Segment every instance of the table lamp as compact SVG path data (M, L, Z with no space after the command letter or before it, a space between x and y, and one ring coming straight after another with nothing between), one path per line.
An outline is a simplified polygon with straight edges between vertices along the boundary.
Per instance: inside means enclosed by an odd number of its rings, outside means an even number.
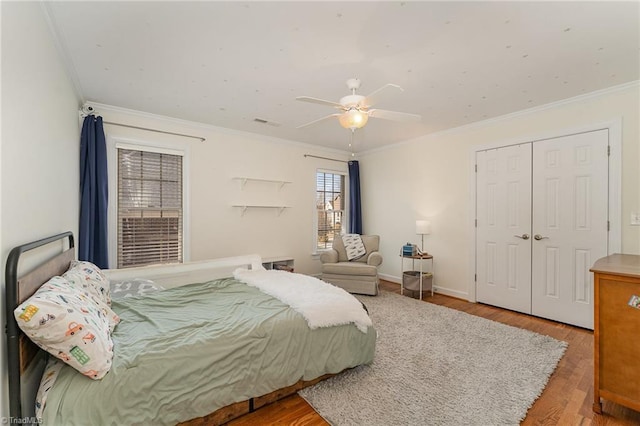
M426 235L430 234L430 222L425 220L416 220L416 234L421 235L422 237L421 252L425 253L424 252L424 235Z

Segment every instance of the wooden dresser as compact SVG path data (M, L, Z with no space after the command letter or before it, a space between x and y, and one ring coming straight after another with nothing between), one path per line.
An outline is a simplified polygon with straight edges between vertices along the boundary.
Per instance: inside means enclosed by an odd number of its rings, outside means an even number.
M591 269L594 274L594 305L595 309L594 324L594 342L595 346L594 359L594 401L593 410L598 413L602 412L601 397L640 412L640 309L628 305L633 295L640 297L640 256L615 254L598 260Z

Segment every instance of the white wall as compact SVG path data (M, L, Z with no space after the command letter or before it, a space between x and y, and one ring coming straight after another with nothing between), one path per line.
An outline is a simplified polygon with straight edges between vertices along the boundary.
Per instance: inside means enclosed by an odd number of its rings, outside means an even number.
M629 227L629 213L640 211L639 89L637 85L620 91L430 136L360 156L361 168L364 232L381 234L381 250L385 259L380 272L391 278L400 276L399 248L407 241L420 242L413 230L416 218L429 218L432 223L432 234L425 238L426 249L436 256L436 285L450 294L466 297L470 272L469 255L474 240L468 226L473 206L469 196L471 182L470 153L474 146L575 127L619 117L623 118L623 231L622 246L625 253L640 253L640 227ZM335 152L304 145L111 107L96 105L96 109L106 120L204 136L205 142L109 125L105 127L108 136L167 143L189 148L190 158L190 246L191 260L251 253L267 256L289 255L295 258L296 270L305 273L318 273L320 264L313 254L313 237L315 173L317 168L345 171L347 164L303 157L306 153L348 160L347 152ZM38 3L2 2L2 90L0 243L4 262L12 246L66 230L77 231L79 130L77 112L79 101L62 65ZM8 416L5 338L0 353L1 416ZM284 204L291 206L278 217L276 210L250 210L242 217L233 203ZM273 184L249 182L242 191L234 176L287 180L293 182L280 190ZM0 326L4 329L4 304L3 300Z
M199 140L106 124L105 131L108 139L125 139L147 143L155 143L188 150L189 160L188 192L190 215L190 239L189 250L192 260L256 253L263 257L290 256L294 258L296 271L309 274L320 273L320 261L313 255L316 169L320 168L341 171L347 171L346 163L303 157L308 154L344 160L348 159L348 152L321 149L317 147L165 117L95 103L91 103L97 113L106 121L205 137L204 143ZM278 210L264 209L249 209L242 217L240 209L231 205L244 203L291 206L278 215ZM234 176L289 181L281 190L276 183L258 182L247 182L243 189Z
M1 173L0 241L2 253L2 278L8 253L13 246L68 230L76 232L78 219L79 167L79 132L77 112L79 101L59 57L39 3L33 2L2 2L1 23L2 86ZM4 285L4 278L0 290L2 341L0 375L1 397L0 418L9 416L7 384ZM21 270L31 267L36 259L21 264ZM45 253L36 253L35 258Z
M425 249L434 255L436 272L434 281L443 293L468 298L469 278L473 273L470 255L474 242L474 235L470 227L474 205L472 198L473 171L471 167L471 153L475 147L497 142L537 136L602 122L622 117L622 252L632 254L640 254L640 226L630 226L630 213L640 211L640 137L639 124L640 86L636 83L605 92L578 98L535 110L424 137L387 148L362 154L360 160L363 204L364 232L380 234L381 238L381 250L385 259L380 271L386 278L399 281L401 264L398 254L402 245L409 241L420 245L420 236L415 235L415 220L425 218L431 220L431 234L425 237Z

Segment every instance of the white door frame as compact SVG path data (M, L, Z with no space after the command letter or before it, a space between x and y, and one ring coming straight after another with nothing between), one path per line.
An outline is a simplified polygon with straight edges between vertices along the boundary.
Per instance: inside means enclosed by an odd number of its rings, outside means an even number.
M469 154L470 170L472 170L469 185L470 189L468 230L472 238L469 255L468 301L476 303L476 284L475 280L476 268L476 229L475 225L476 213L476 175L475 171L476 159L476 152L491 149L530 142L534 143L539 141L598 130L607 129L609 133L609 145L611 150L609 158L608 201L610 229L608 236L608 254L621 252L622 234L622 219L621 215L622 207L621 181L622 177L622 158L621 154L622 142L622 118L618 117L604 122L591 124L583 126L548 132L535 135L521 137L475 146L471 150Z

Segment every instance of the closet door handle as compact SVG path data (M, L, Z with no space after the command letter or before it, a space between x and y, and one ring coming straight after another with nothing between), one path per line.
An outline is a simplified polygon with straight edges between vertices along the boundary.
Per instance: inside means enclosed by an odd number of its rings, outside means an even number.
M515 237L520 238L524 240L528 240L530 238L529 234L525 234L527 233L524 234L520 236L521 235L514 235Z
M549 237L538 235L540 234L536 234L534 237L534 239L539 241L540 240L545 239L549 239Z

